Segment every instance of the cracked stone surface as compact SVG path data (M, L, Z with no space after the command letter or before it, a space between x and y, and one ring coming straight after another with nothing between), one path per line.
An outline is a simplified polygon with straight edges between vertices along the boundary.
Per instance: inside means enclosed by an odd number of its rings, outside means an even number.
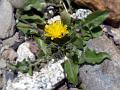
M106 52L110 54L111 56L111 60L107 60L102 63L103 64L97 65L92 66L90 65L86 65L80 68L80 77L83 83L84 89L87 90L120 90L120 52L117 47L113 44L112 40L109 39L104 35L99 38L92 40L89 41L87 45L89 48L94 49L98 52Z

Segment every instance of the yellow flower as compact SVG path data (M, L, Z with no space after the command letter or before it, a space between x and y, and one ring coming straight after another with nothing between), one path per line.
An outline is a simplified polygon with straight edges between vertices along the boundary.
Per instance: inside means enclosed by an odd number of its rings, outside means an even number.
M52 40L56 38L61 38L65 36L65 35L69 33L67 29L67 25L64 25L60 22L62 21L56 21L51 24L45 26L45 36L47 37L51 37L51 41Z

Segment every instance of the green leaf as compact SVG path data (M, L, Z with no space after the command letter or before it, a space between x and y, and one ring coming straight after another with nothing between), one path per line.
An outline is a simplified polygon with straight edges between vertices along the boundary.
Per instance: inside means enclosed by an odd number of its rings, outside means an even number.
M18 70L24 73L27 73L29 69L28 66L22 65L18 67Z
M39 35L37 30L31 26L31 25L19 22L17 25L16 25L18 30L19 30L26 35L31 35L36 34L34 35ZM33 25L33 24L32 23L32 25ZM35 26L35 25L34 24L34 26Z
M92 29L98 26L102 23L103 23L103 22L109 15L107 11L96 11L92 13L93 14L88 15L88 17L84 19L83 23L83 27L90 27L88 28Z
M17 68L21 66L24 66L26 64L23 64L23 60L22 62L17 62L16 66Z
M30 66L31 62L25 60L25 59L21 62L19 62L15 65L11 64L9 67L13 70L15 71L15 70L19 71L23 73L29 73L29 75L33 75L33 70L31 64Z
M29 0L30 3L33 4L37 1L35 0Z
M92 37L88 28L84 28L86 29L81 29L81 36L83 40L83 41L87 41L91 39L92 39Z
M84 53L84 58L87 63L92 64L99 64L100 63L107 58L110 58L110 55L104 52L102 52L96 53L96 52L91 50L88 48L87 48Z
M74 64L72 60L66 60L63 65L65 72L67 76L68 81L73 84L76 85L78 84L78 71L79 67L78 64Z
M79 59L78 65L79 64L80 65L85 63L84 54L82 53Z
M75 37L73 41L72 39L72 44L78 48L78 49L82 49L83 47L83 42L81 38L80 37L76 37L76 39Z
M17 25L17 27L18 29L23 28L28 28L26 29L33 28L28 24L24 24L26 23L19 22Z
M24 73L27 73L28 72L28 68L29 64L27 60L26 62L25 58L22 62L18 62L16 66L18 70Z
M34 8L39 11L40 11L44 8L46 7L46 3L45 0L34 0L30 1L28 5L23 9L27 11L30 10L32 8Z
M102 29L100 26L97 27L91 30L93 37L96 38L102 35L103 34Z
M37 37L35 37L35 40L38 44L40 49L43 50L44 54L47 55L47 44L41 39Z
M26 15L22 15L21 18L23 20L27 20L37 23L45 23L44 19L37 15L31 15L33 16Z
M29 69L29 65L30 63L24 59L22 62L18 62L15 66L16 66L16 70L21 71L23 73L27 73Z
M82 51L78 49L77 48L74 52L73 49L70 54L73 52L74 54L70 56L72 56L71 59L71 61L72 59L75 64L80 64L78 65L85 63L85 59L83 57Z
M79 59L77 54L75 52L74 55L72 57L73 62L76 64L78 64Z
M32 66L29 66L29 68L28 72L31 77L33 75L33 71Z
M17 26L17 28L25 34L27 34L27 33L32 27L30 25L23 23L19 22L16 26Z
M17 68L16 65L12 64L10 64L9 67L11 69L14 71L18 69Z
M64 10L65 11L60 12L60 14L63 24L65 24L69 26L71 22L71 18L69 13Z

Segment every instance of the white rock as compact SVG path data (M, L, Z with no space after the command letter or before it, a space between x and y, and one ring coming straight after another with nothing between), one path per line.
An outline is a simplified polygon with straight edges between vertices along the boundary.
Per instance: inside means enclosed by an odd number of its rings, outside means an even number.
M72 18L77 19L81 19L86 18L89 14L93 13L88 9L77 9L79 10L75 10L77 11L71 15Z
M60 22L61 20L61 19L59 15L57 16L56 16L48 20L48 24L52 24L54 22L59 20Z
M54 88L55 84L56 84L65 78L63 69L61 65L61 63L63 63L65 59L61 60L60 60L54 63L53 59L50 63L49 61L49 64L40 70L40 72L34 72L33 76L30 76L27 74L18 73L18 76L12 81L8 81L7 84L6 90L50 90Z
M24 60L24 59L28 60L29 58L30 61L34 61L35 59L35 55L31 52L29 48L30 46L30 42L25 42L23 43L19 46L17 51L18 57L16 61L18 62L19 61L20 62Z
M15 25L15 21L13 11L12 5L7 1L9 0L0 0L0 39L5 39L12 36L13 35L15 31L14 27Z

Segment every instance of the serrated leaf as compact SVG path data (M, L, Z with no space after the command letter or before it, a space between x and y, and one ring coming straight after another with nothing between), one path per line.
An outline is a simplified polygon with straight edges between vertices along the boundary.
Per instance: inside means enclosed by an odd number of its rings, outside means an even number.
M96 52L91 50L88 48L87 48L84 53L84 58L87 63L92 64L97 64L101 63L104 59L109 58L110 58L110 55L104 52L102 52L96 53Z
M30 21L35 22L38 23L36 22L40 23L44 23L45 22L44 19L37 15L33 15L31 16L27 15L23 15L22 14L21 19L26 20L32 20Z
M19 22L17 25L16 25L18 30L19 30L26 35L29 31L31 28L31 26L30 25Z
M18 30L20 28L28 28L26 29L33 28L28 24L24 24L26 23L19 22L17 25Z
M88 17L84 19L83 23L83 27L90 27L88 28L92 29L98 26L102 23L103 23L103 22L109 15L107 11L96 11L92 13L93 14L88 15Z
M65 72L67 76L68 81L73 84L76 85L78 84L78 71L79 67L78 64L74 64L72 60L69 60L65 61L63 65Z
M18 30L19 30L26 35L30 35L34 34L37 35L38 34L39 35L37 30L33 29L34 28L30 25L23 23L20 22L16 25ZM35 25L34 24L34 26L35 26Z
M40 49L43 50L44 54L47 55L47 44L41 39L37 37L35 37L35 40L38 44Z

